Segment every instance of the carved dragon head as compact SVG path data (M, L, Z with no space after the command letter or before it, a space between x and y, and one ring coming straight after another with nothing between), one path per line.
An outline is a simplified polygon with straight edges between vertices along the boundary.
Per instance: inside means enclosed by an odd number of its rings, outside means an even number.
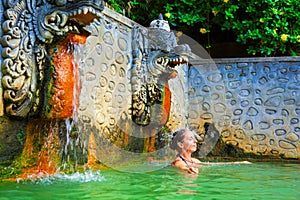
M2 58L3 60L1 68L2 72L3 102L5 113L10 116L24 117L30 114L36 114L39 110L42 100L42 93L41 88L44 81L44 72L46 67L46 59L48 54L46 46L52 44L63 38L70 32L87 34L83 28L94 20L104 8L104 4L103 0L3 0L4 12L4 20L2 24L3 34L1 39L2 51Z
M63 36L70 32L81 33L84 27L92 22L95 18L100 16L100 11L102 11L104 7L104 0L47 0L39 1L32 1L33 20L35 32L39 40L47 43L51 43L55 38L55 36Z
M147 125L152 124L159 125L163 125L167 122L170 110L171 98L168 86L168 80L177 76L177 69L180 68L182 64L188 64L188 57L191 52L189 45L178 45L174 33L170 32L170 28L167 21L163 20L161 14L159 19L153 21L150 25L149 29L144 29L137 27L134 28L133 33L133 59L132 82L132 118L135 123L139 125Z

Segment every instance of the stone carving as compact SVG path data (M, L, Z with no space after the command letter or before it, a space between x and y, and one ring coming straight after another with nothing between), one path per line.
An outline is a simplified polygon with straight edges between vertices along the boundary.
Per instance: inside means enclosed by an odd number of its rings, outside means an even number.
M177 76L176 68L188 63L188 56L190 52L189 46L185 45L178 45L174 34L170 30L168 23L160 15L160 19L152 21L149 28L147 30L137 26L133 27L133 39L132 43L133 59L133 64L131 73L132 93L132 120L139 125L147 125L151 124L160 125L164 125L168 119L170 108L170 92L168 86L168 80Z
M54 43L63 38L70 32L78 33L83 31L83 27L91 22L104 8L104 4L103 0L87 0L83 1L79 0L46 0L42 1L38 0L3 0L4 11L4 19L2 25L3 35L1 39L3 63L1 67L3 76L2 78L3 96L5 111L8 116L22 117L38 113L41 105L43 93L41 90L44 80L47 58L47 45Z

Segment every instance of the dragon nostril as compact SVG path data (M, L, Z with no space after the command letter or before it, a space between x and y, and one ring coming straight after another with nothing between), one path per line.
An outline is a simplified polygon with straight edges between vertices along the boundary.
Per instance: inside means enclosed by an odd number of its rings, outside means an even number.
M163 60L163 58L157 58L156 61L157 64L162 64Z

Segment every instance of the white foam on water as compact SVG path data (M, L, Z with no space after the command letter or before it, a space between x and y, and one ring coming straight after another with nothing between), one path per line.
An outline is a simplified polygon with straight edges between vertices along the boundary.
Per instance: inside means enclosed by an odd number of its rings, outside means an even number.
M49 185L57 183L65 182L72 183L72 182L79 183L98 182L100 182L105 181L105 177L103 176L99 170L97 171L89 170L84 172L66 173L59 173L52 175L44 175L39 176L39 174L33 176L29 176L29 180L27 181L20 179L17 180L18 183L22 183L27 184L25 183L36 184Z

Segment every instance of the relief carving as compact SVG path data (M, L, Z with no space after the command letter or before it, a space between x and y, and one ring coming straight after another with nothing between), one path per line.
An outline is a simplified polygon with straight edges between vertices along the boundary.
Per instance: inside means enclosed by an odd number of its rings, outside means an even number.
M132 118L135 123L143 126L151 124L160 125L164 125L168 119L170 109L171 97L168 85L168 80L177 76L176 68L181 67L181 64L188 64L188 57L191 51L188 45L177 45L175 34L171 32L167 21L163 20L161 15L160 18L150 23L150 28L146 29L137 26L133 27L133 38L132 42L133 58L133 64L131 73L132 93Z
M3 35L1 39L2 51L2 57L3 61L1 65L4 108L5 114L16 117L24 117L28 115L35 115L40 111L43 95L42 86L44 83L46 64L48 53L47 47L52 44L63 38L70 32L75 33L87 32L83 28L97 17L104 8L104 0L67 0L63 1L59 0L47 0L43 1L37 0L3 0L4 12L4 19L2 25Z

